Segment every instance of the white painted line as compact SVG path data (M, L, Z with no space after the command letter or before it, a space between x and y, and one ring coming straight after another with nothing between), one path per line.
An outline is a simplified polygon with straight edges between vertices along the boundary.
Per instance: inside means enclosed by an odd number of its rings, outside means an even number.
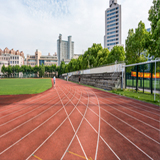
M100 125L101 115L100 108L99 101L96 94L92 91L95 95L98 103L99 111L99 120L98 133L97 143L95 156L95 160L97 160L98 148L99 144L100 130Z
M101 107L102 111L103 110L117 119L129 126L135 130L148 138L156 143L160 145L160 143L147 135L136 128L129 124L125 121L121 119L113 114L106 110Z
M160 114L157 114L153 112L140 108L132 105L133 106L133 107L138 109L149 113L155 115L160 116ZM114 102L99 96L101 98L105 99L107 101L111 102L115 104L116 104L120 105L118 103L114 103ZM128 105L132 106L130 104L126 104Z
M121 160L120 159L110 146L106 143L104 139L100 136L100 137L103 141L108 147L111 151L117 158L117 159ZM84 118L87 122L98 135L98 132L96 130L90 123L86 118ZM76 108L81 115L83 116L81 112L80 112L78 108Z
M152 125L149 124L134 117L122 111L121 111L118 109L109 105L110 104L105 104L103 105L107 105L116 110L134 119L152 128L156 130L160 131L160 129L157 128L152 126Z
M75 137L76 136L79 129L85 117L88 107L89 99L89 95L88 97L88 101L86 109L84 115L82 115L82 119L73 137L72 138L72 139L69 144L61 158L61 160L62 160L67 152L67 151L72 143ZM72 101L70 102L75 106ZM82 96L82 91L81 94ZM77 107L76 108L77 110ZM82 146L82 148L83 148L83 147Z
M158 122L160 121L153 118L138 112L128 108L124 106L120 105L121 107L126 108L126 109L141 115L148 118ZM101 100L99 101L103 102L104 106L105 105L107 104L102 101ZM85 97L84 96L84 98L85 98ZM112 106L112 108L113 108L113 107ZM115 107L114 106L114 108L115 108Z
M128 141L139 150L149 158L153 160L150 156L141 149L139 147L126 137L120 132L110 124L102 118L101 119L112 128L117 132ZM99 117L100 116L96 114L98 113L96 113L89 108L93 113ZM83 102L82 101L82 103L83 103Z
M36 101L37 99L39 99L43 97L43 98L48 96L48 94L50 94L50 93L47 93L46 95L42 95L41 97L40 95L34 96L34 97L30 97L30 98L24 100L25 102L26 100L29 101L29 102L23 104L27 104L31 102L33 102ZM9 108L0 112L1 113L6 111L14 109L14 108L19 107L23 103L23 100L19 102L16 103L14 103L14 105L16 105L15 107L12 107L13 104L8 105L4 107L8 107L11 106L12 108ZM32 99L31 101L30 99ZM17 105L16 104L17 104Z
M55 98L42 105L28 112L17 117L2 124L0 124L0 126L3 126L15 120L28 114L42 107L51 102L55 99L57 98Z
M65 108L65 106L64 109L68 118L69 121L75 134L78 141L84 154L86 158L87 160L87 158L86 154L84 150L78 137L75 130L73 125L71 121ZM63 106L64 106L62 100L61 102ZM80 99L80 97L78 102L79 104ZM73 108L75 108L77 107L73 104L75 107ZM67 98L69 99L68 96ZM58 92L57 91L57 93L58 93ZM75 91L75 93L76 93L76 92Z
M46 140L34 151L32 153L26 160L28 160L31 156L32 158L33 153L34 155L36 151L41 148L52 135L61 127L68 118L67 116L62 123L58 126ZM70 113L68 116L70 116L73 112L75 109L75 107ZM77 106L79 102L75 105ZM71 98L72 99L74 96ZM63 107L62 106L62 108L63 108Z
M159 111L159 109L150 107L146 105L142 104L143 102L142 100L142 103L140 102L136 101L138 102L134 102L137 100L135 99L136 100L132 99L128 100L129 99L125 99L121 96L117 95L119 98L120 99L130 102L133 101L131 102L145 107L150 109ZM149 104L152 105L154 106L154 104ZM128 104L132 106L134 105ZM103 96L102 96L102 97L106 98ZM127 98L129 97L124 97ZM113 94L112 92L111 94ZM145 103L145 102L144 101L144 103ZM159 107L160 107L160 106L159 105Z
M64 108L62 106L62 108L55 113L55 114L50 117L45 121L38 126L27 134L17 141L1 152L0 155L2 154L11 148L18 143L23 139L27 137L29 135L40 127L52 118ZM33 155L32 153L31 157ZM73 97L72 96L72 98L73 98ZM66 117L66 119L67 119L67 118ZM64 122L64 121L63 120L63 122ZM61 124L62 124L62 123L61 122Z
M35 105L36 104L32 104L19 110L14 112L12 112L6 115L1 117L0 119L2 119L6 117L21 111L25 109L29 108ZM53 97L53 95L49 97L46 98L49 99L52 97ZM40 102L45 100L43 99L39 100L41 101L37 101ZM24 105L23 103L22 105ZM37 103L36 105L38 105Z
M152 158L145 152L141 149L135 144L125 136L119 131L115 128L109 123L102 118L101 119L113 129L117 132L124 138L129 142L140 151L144 154L150 159L153 160L153 158ZM92 110L89 108L95 115L99 116L100 115L96 115L98 114L96 113Z
M155 140L144 133L134 127L130 125L126 122L117 117L117 120L118 119L122 121L134 129L148 138L157 143L160 144L160 143ZM101 106L101 109L105 111L115 117L116 117L116 116L111 113L107 111L103 108ZM113 109L118 110L118 109L113 108ZM92 103L96 105L95 103L91 102ZM109 104L104 104L107 105ZM159 129L159 131L160 131L160 130Z

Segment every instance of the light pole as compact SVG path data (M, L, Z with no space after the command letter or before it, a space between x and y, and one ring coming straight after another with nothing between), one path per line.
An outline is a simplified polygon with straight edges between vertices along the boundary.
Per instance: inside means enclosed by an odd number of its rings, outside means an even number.
M156 99L156 60L159 60L160 58L155 58L155 80L154 93L154 102Z

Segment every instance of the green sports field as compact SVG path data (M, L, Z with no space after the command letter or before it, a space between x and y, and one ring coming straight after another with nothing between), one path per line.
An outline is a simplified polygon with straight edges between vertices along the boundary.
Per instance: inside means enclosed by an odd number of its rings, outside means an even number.
M51 79L0 79L0 95L9 95L26 94L35 94L43 92L52 87L52 84Z
M144 88L150 88L150 80L144 80ZM156 85L156 89L160 89L160 80L158 79L157 78ZM132 80L131 79L127 79L127 86L132 86ZM140 82L140 80L138 80L138 87L143 87L143 81ZM134 78L133 83L133 87L136 87L136 81ZM155 85L154 79L152 83L153 83L153 89Z

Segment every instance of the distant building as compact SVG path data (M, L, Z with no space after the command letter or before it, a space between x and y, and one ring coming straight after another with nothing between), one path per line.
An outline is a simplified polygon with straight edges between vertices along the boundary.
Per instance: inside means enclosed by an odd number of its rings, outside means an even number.
M27 57L26 62L28 66L30 65L32 67L36 66L34 65L40 66L38 65L42 65L42 63L45 65L50 65L54 64L52 65L56 64L57 67L58 63L57 54L55 53L52 57L50 53L49 52L47 57L47 55L43 55L40 53L42 52L37 49L35 53L35 55L27 55Z
M74 54L73 59L78 59L80 55L81 56L83 54Z
M117 0L110 0L109 3L109 7L105 12L105 29L104 44L104 48L108 48L110 51L114 46L118 45L121 45L121 4L120 6L117 2Z
M58 62L58 66L60 66L62 60L63 62L64 60L65 64L68 64L73 57L74 55L74 42L70 40L73 38L70 36L68 36L68 41L66 41L62 40L62 34L59 34L59 39L57 41L57 48Z
M17 65L21 66L24 65L24 57L25 59L23 51L19 52L19 50L15 51L14 50L14 49L9 50L7 47L2 51L0 48L0 61L6 61L9 63L7 64L13 66Z

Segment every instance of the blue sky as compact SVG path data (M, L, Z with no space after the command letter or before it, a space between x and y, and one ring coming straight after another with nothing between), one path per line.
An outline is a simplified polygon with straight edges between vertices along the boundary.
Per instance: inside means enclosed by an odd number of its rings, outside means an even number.
M62 39L67 40L68 35L72 35L72 39L75 43L75 54L80 54L84 51L94 43L101 43L104 47L105 21L105 11L109 6L109 0L0 0L1 7L0 12L0 48L3 49L6 47L17 50L23 51L25 55L30 54L34 54L36 49L39 49L43 55L47 55L49 53L54 54L54 52L57 52L57 40L60 33L62 34ZM122 43L124 44L127 36L128 30L132 28L137 28L139 21L142 20L146 24L146 28L150 27L150 23L148 20L148 11L152 4L152 0L118 0L118 3L122 5Z

